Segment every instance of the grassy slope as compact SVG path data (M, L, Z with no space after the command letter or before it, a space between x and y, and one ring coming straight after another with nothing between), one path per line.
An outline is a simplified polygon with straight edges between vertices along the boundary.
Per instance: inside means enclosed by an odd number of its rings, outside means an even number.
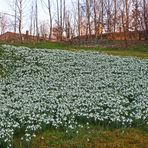
M51 49L61 49L72 50L76 51L79 50L90 50L97 51L105 53L112 55L128 56L132 56L142 58L148 58L148 44L146 45L138 45L135 47L130 47L125 49L124 46L121 50L121 48L110 48L106 46L107 44L102 48L102 47L98 45L94 47L93 46L83 45L85 44L81 45L74 45L62 43L50 42L42 42L40 43L34 43L14 44L17 46L26 46L30 48L40 48L44 49L42 48Z
M70 45L59 43L52 43L48 42L50 43L45 43L29 44L24 44L31 48L45 48L49 49L49 48L53 49L57 48L55 49L59 49L76 50L89 50L98 51L113 55L130 56L138 57L143 58L148 58L148 45L140 45L136 47L131 48L131 47L127 49L123 48L124 49L114 48L102 48L98 46L99 47L95 47L80 45L81 46L76 45L72 45L68 44Z
M17 148L23 148L27 147L34 148L46 148L50 147L67 148L75 148L73 147L81 148L85 148L89 147L96 148L106 148L110 147L123 148L137 148L147 148L148 146L148 126L143 127L140 129L135 128L131 128L124 130L124 134L121 129L117 129L113 130L109 129L104 129L101 127L96 126L92 126L88 129L89 128L79 129L79 134L73 133L70 135L65 134L65 131L52 129L44 131L37 133L37 137L33 139L32 143L28 146L23 146L23 145L20 139L20 135L16 135L14 138L14 147ZM148 46L143 46L132 49L124 50L126 49L108 49L96 47L95 48L80 46L73 46L57 43L40 43L36 44L25 44L25 46L27 46L31 48L44 48L59 49L78 50L83 49L88 50L92 50L104 52L109 54L125 56L136 56L142 58L148 58ZM3 51L1 47L0 50L0 60L3 55ZM2 67L0 67L0 75L2 75Z
M93 126L88 129L89 128L80 129L78 134L70 135L66 135L64 131L51 129L44 132L38 133L36 138L33 139L31 144L27 146L31 148L51 148L49 147L56 148L147 148L148 146L148 131L144 131L144 128L142 129L131 128L123 130L119 129L110 130L104 129L94 126ZM14 142L15 148L26 148L20 144L20 137L16 136Z

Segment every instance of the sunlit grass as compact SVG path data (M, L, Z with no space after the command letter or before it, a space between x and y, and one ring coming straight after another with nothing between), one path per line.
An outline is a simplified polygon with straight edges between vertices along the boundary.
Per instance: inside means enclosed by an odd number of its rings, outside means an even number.
M50 148L48 147L57 148L76 148L74 147L81 148L91 148L89 147L96 148L112 148L114 147L119 148L123 147L128 148L133 148L137 147L142 148L147 148L148 144L148 133L141 129L134 128L122 129L117 129L107 130L102 128L98 126L92 126L94 127L79 129L78 132L71 138L66 136L65 131L59 130L55 130L51 129L41 133L38 133L36 137L32 139L32 143L28 146L31 148ZM15 148L26 148L21 144L21 140L18 139L18 137L15 137L14 144Z
M21 43L14 44L17 46L25 46L31 48L52 49L62 49L76 51L82 50L86 50L97 51L105 53L112 55L127 56L131 56L141 58L148 58L148 45L138 45L126 48L123 46L122 48L118 48L112 47L113 48L107 47L105 47L106 45L103 47L99 45L100 44L94 46L90 45L80 44L81 45L76 44L76 45L68 43L51 42L40 42L36 43L25 43L19 44Z

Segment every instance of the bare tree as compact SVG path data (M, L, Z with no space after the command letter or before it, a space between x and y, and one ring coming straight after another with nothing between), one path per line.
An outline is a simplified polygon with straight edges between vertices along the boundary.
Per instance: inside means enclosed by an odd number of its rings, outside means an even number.
M60 32L59 36L60 42L62 40L63 28L63 0L60 0L60 23L59 34Z
M71 26L70 13L68 10L65 15L65 28L66 38L69 39L70 39L71 35Z
M60 1L56 0L57 13L57 20L58 28L60 25L60 21L59 8L59 2Z
M49 16L50 24L50 28L49 39L51 39L52 33L52 17L51 8L51 4L50 0L48 0L48 8Z
M36 0L35 7L35 16L36 28L36 35L39 36L39 32L38 23L38 4Z
M94 9L93 7L94 13L94 33L96 38L97 36L97 18L96 5L96 0L93 0L93 2L94 6L93 4Z
M57 26L55 27L54 28L53 32L57 32L53 34L56 34L57 40L61 40L61 31L62 33L61 29L61 26L62 22L61 24L62 16L62 15L61 11L62 13L61 6L62 8L61 4L62 6L61 2L62 4L61 0L60 1L60 6L59 4L59 0L56 0L56 7L57 11L56 9L57 17L55 20L57 22Z
M23 0L17 0L17 4L16 2L18 13L18 27L20 38L21 43L22 41L22 26L23 12Z
M107 19L106 23L107 31L109 34L112 30L112 21L113 17L112 19L111 6L112 6L110 0L107 0L106 3L106 14L107 12L106 16L107 18L105 19Z
M26 0L14 0L13 3L15 5L12 5L10 4L11 7L14 12L14 16L13 14L14 20L14 32L17 32L17 28L19 33L19 38L22 43L22 38L23 40L22 35L23 21L23 12L24 14L23 10L23 6Z
M103 31L104 25L104 2L105 1L101 0L101 40L102 38Z
M125 0L125 4L126 12L126 30L128 33L129 29L129 0Z
M0 13L0 34L6 33L5 32L8 26L8 20L5 14Z
M30 16L30 35L32 35L33 31L33 22L34 10L34 5L32 1Z
M116 27L117 15L117 0L114 0L114 32L116 32Z
M66 2L67 1L63 0L63 23L62 28L64 29L65 28L65 24L66 20L65 21L66 17Z
M70 0L74 6L67 7L68 1L64 0L58 0L54 1L48 0L40 0L45 3L48 11L50 28L49 33L49 38L51 38L53 30L53 25L56 30L58 40L62 40L64 35L68 38L71 36L77 36L80 38L81 35L85 35L87 39L93 36L92 35L98 36L99 33L101 39L103 39L103 33L105 32L111 34L111 33L116 35L116 32L122 31L127 41L129 39L129 35L131 31L139 32L145 30L146 34L145 36L148 36L148 2L145 0L76 0ZM14 24L14 32L18 31L21 37L24 15L24 2L27 0L10 0L14 2L13 3L14 19L13 18ZM34 35L38 35L39 31L38 22L38 13L41 13L38 10L38 0L35 0L32 5L30 15L30 35L34 31ZM55 15L53 12L53 7L55 3Z
M143 0L143 15L144 19L145 31L145 39L148 39L148 1L146 4L146 0Z
M41 22L39 28L39 33L40 33L42 37L47 39L47 33L49 30L49 26L47 22Z
M86 30L86 40L89 36L90 39L91 35L91 29L90 16L90 0L86 0L86 15L87 19Z
M17 0L15 0L15 7L14 5L15 9L14 7L14 14L15 12L14 17L14 31L16 34L17 24Z
M132 23L132 28L134 28L134 31L137 32L138 30L139 19L140 11L138 9L139 5L138 7L138 0L133 0L133 7L134 7L132 11L132 15L131 13L133 19L131 20L133 20Z
M80 31L80 26L81 22L80 17L80 0L78 0L77 6L78 14L77 12L78 16L78 35L80 41L80 34L81 36Z

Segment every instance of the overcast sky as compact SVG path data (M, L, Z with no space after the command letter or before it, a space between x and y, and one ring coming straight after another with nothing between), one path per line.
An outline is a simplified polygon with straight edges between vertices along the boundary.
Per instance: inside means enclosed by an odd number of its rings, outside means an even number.
M0 12L9 13L7 14L12 14L14 13L11 7L12 4L13 6L13 0L0 0ZM37 0L38 2L39 11L38 15L39 13L39 18L40 20L44 20L47 16L48 14L48 10L47 12L46 7L44 3L41 3L41 1L47 1L45 0ZM26 1L25 6L25 8L24 13L25 11L24 15L25 17L29 16L30 11L29 11L31 8L30 9L31 3L30 4L31 0L24 0Z
M10 12L10 10L8 4L9 1L7 0L0 0L0 12Z
M11 3L15 0L0 0L0 12L3 12L10 13L11 15L12 11L11 6L9 6L13 4ZM45 0L36 0L38 1L39 11L40 11L39 13L39 17L42 19L46 13L48 13L47 9L46 11L47 2L49 1ZM51 0L52 11L55 11L55 7L54 9L55 5L56 7L55 0ZM27 9L31 9L29 8L31 4L30 2L33 0L23 0L26 1L27 5L26 4ZM66 6L70 7L69 6L71 5L72 1L76 1L74 0L66 0Z
M47 2L49 1L45 0L37 0L38 2L38 16L39 22L46 21L44 22L48 22L49 19L47 7ZM22 30L26 30L28 27L30 22L28 21L30 16L31 5L31 1L33 0L23 0L27 2L25 4L24 8L25 6L23 17L24 15L23 20L23 27L24 29ZM11 5L15 5L13 3L14 0L0 0L0 12L7 13L11 15L14 15L14 11L12 10ZM56 7L55 9L56 5L55 2L56 2L55 0L51 0L52 11L53 17L53 18L57 17L55 16L56 14ZM76 1L74 0L66 0L66 5L67 7L71 7L71 5L72 1ZM13 19L13 17L9 17L12 19Z

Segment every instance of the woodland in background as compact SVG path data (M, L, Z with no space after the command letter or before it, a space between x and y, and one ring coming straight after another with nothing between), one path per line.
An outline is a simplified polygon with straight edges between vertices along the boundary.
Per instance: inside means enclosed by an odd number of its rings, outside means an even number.
M69 0L54 0L56 1L48 0L32 0L28 6L27 13L25 7L28 3L28 0L10 0L11 2L10 7L12 8L13 14L0 13L0 34L10 31L19 34L19 40L22 41L23 39L23 32L25 21L25 14L28 14L29 17L27 30L27 35L46 38L47 39L60 41L65 40L78 40L82 39L87 40L101 39L118 40L148 40L148 0L72 0L71 4L68 4ZM43 9L48 10L48 21L39 21L39 16L40 12L39 9L39 5L44 5Z

